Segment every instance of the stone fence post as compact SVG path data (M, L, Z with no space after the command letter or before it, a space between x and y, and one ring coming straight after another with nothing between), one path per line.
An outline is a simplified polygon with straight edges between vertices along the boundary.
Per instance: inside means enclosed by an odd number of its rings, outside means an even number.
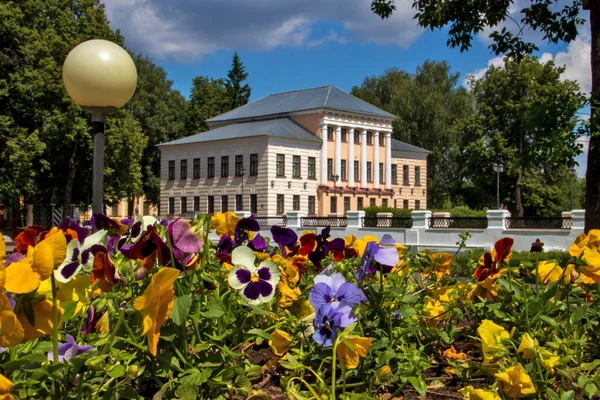
M571 212L572 224L572 229L584 230L585 226L585 210L572 210Z
M247 218L251 217L252 213L249 211L235 211L235 215L240 218Z
M305 216L304 212L300 211L288 211L287 213L286 211L287 219L287 227L297 227L295 228L301 227L301 218Z
M365 216L365 212L361 210L359 211L349 211L346 213L347 221L347 226L350 228L361 228L362 226L362 222Z
M497 229L506 230L506 218L509 218L511 215L509 211L507 210L489 209L491 210L487 210L488 229Z
M413 223L412 227L415 228L425 229L429 229L429 225L430 219L432 215L431 211L427 210L413 210L411 213Z

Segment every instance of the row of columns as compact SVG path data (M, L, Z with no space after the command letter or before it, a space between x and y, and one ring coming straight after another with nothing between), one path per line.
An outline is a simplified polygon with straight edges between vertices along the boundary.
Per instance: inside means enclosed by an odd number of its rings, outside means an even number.
M373 161L372 165L373 183L374 188L380 188L380 177L379 173L380 153L379 138L381 133L385 135L386 148L385 155L385 189L392 189L392 184L391 179L392 175L391 170L391 132L388 131L384 132L374 131L373 140ZM352 127L346 127L348 148L346 170L347 168L348 187L355 187L354 170L354 137L356 128ZM328 179L328 140L327 136L328 132L328 124L322 122L321 127L322 146L321 151L321 185L327 185ZM360 129L361 141L360 168L361 188L367 188L367 129ZM342 168L341 163L342 158L341 141L342 126L337 125L335 130L334 153L334 174L341 177L341 172ZM339 180L334 184L340 187L343 183Z

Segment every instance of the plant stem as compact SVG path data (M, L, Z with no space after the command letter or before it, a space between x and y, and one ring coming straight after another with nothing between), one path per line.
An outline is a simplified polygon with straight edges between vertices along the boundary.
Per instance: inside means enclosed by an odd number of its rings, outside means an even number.
M336 398L335 393L336 371L336 352L338 343L339 335L335 340L333 347L332 362L332 369L331 388L331 392L330 396L331 400L335 400Z
M57 292L57 288L54 273L51 273L52 299L52 337L53 359L53 363L56 364L59 362L58 359L59 354L58 345L58 337L59 319L58 315ZM60 391L60 387L56 379L53 384L55 398L60 400L61 396Z

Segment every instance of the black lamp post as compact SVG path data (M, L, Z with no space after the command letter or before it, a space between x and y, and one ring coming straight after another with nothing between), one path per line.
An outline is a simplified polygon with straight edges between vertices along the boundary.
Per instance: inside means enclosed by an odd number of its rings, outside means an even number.
M499 163L494 163L493 165L493 169L497 174L497 209L500 209L500 173L503 172L504 167L503 164Z
M571 210L575 209L574 208L574 179L576 171L575 168L571 167L570 169L569 167L571 186Z

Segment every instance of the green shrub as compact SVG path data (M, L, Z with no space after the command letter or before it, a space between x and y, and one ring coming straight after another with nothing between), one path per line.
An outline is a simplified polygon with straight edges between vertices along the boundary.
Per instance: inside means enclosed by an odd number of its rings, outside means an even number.
M526 251L514 251L510 263L511 267L518 268L521 263L527 262L536 263L536 261L546 261L551 260L555 261L561 265L566 265L567 261L571 258L570 254L566 251L552 251L537 253L533 253ZM485 250L471 250L455 257L454 261L456 265L455 268L455 273L464 276L469 275L473 272L472 267L473 260L475 265Z
M384 212L388 213L392 213L394 217L410 217L412 210L408 209L398 209L390 207L376 206L363 208L366 217L376 217L378 213Z

